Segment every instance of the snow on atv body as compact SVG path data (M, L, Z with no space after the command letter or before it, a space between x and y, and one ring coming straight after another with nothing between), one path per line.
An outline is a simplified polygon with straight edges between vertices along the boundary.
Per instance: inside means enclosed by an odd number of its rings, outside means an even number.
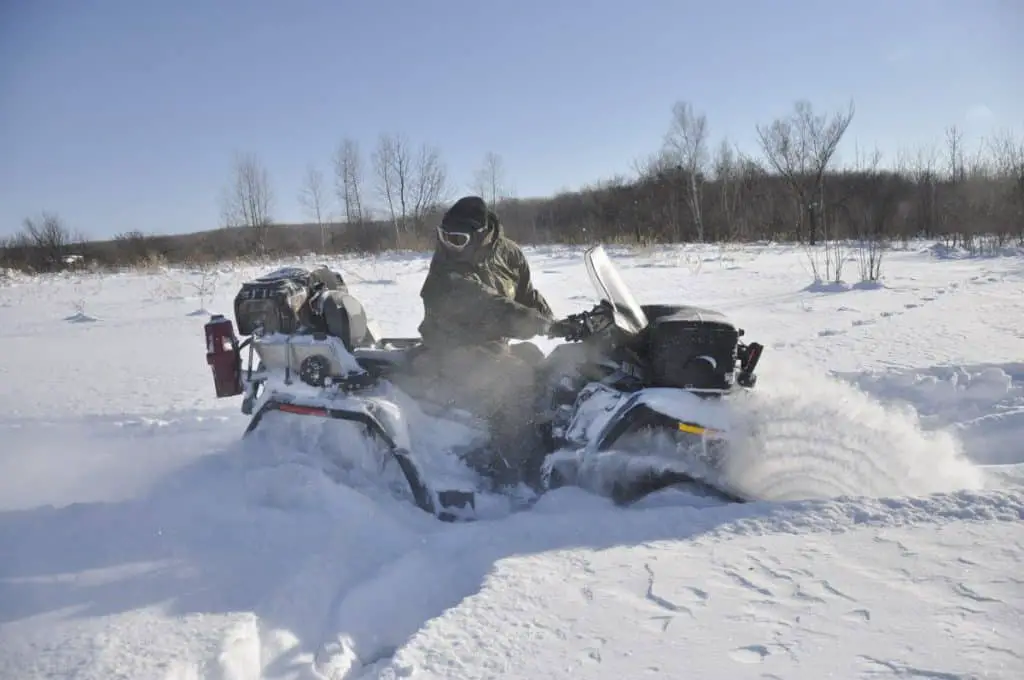
M581 320L588 328L579 342L597 345L584 374L592 376L596 367L603 369L600 379L567 380L569 403L563 397L551 425L551 451L543 465L547 489L570 484L610 497L620 504L631 503L661 489L676 488L730 502L756 501L730 486L719 473L727 451L731 427L726 399L733 391L753 388L756 382L755 370L763 348L760 344L739 342L745 332L716 310L683 305L638 303L601 246L595 246L584 254L588 276L602 302ZM602 314L611 311L612 323L594 330L593 318ZM548 360L556 363L559 352L573 351L563 344L552 352ZM552 379L560 384L568 377L559 374Z
M361 427L373 448L382 475L390 462L394 462L407 487L402 495L409 497L416 506L447 521L472 518L475 501L473 488L436 490L427 480L451 471L428 465L432 461L415 458L420 449L414 445L410 430L410 419L424 420L423 405L403 393L389 381L405 365L406 351L418 341L403 339L374 340L370 345L354 346L332 336L317 334L300 335L279 333L267 336L253 335L250 344L258 358L258 369L246 371L242 411L252 416L244 436L252 435L264 420L272 415L309 416L353 423ZM481 427L468 416L454 422L455 414L448 410L446 421L448 426L461 425L465 436L455 438L465 447L481 438Z
M538 369L544 378L541 401L548 418L540 424L546 445L540 493L565 485L578 486L625 504L667 487L691 487L729 502L751 501L727 486L715 474L727 443L729 423L726 399L734 390L753 388L762 346L738 342L743 333L719 312L694 307L660 304L640 306L633 297L600 244L585 251L584 265L601 302L590 310L571 315L559 323L561 342ZM463 474L454 485L438 479L438 453L415 447L410 431L427 417L463 430L450 449L470 450L486 444L487 432L483 422L401 390L400 379L410 351L415 352L420 340L379 338L374 333L342 339L321 334L261 334L258 330L241 344L233 335L225 346L230 362L208 358L219 386L217 366L229 365L237 369L235 394L243 394L242 412L253 416L245 433L250 436L270 413L349 421L361 427L377 447L382 465L394 461L407 488L399 492L421 509L446 521L475 518L475 497L486 481ZM248 347L248 368L241 369L241 353Z

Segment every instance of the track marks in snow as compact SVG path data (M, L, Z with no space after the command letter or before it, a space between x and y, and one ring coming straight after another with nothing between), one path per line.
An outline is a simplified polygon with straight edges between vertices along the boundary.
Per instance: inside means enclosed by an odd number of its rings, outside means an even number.
M855 606L860 604L858 596L845 592L846 586L838 586L802 565L797 567L785 567L766 549L760 548L747 553L744 559L735 562L715 561L716 571L709 576L709 583L726 589L722 597L744 602L737 611L727 616L731 626L752 626L764 631L767 641L758 644L748 645L732 652L734 660L744 663L760 662L771 653L782 652L797 660L798 640L819 639L824 644L837 639L837 634L829 630L838 620L869 622L871 617L869 608ZM832 555L812 547L809 559L814 561L835 559Z
M755 579L749 578L741 574L737 571L733 569L725 569L723 572L729 579L740 587L758 595L768 598L772 598L774 594L769 588L757 583Z
M997 603L1002 601L997 598L989 597L979 594L973 587L961 582L953 584L952 588L955 593L975 602L995 602Z
M828 338L844 335L851 329L874 325L881 321L892 319L910 311L922 308L938 300L950 290L956 290L960 285L954 281L946 286L935 289L933 294L920 295L915 301L900 303L894 299L890 304L900 305L898 309L886 309L874 311L878 302L873 299L867 307L873 311L865 312L857 307L849 305L841 305L834 311L844 314L849 314L853 317L846 321L837 320L829 326L817 331L817 337ZM904 291L889 289L882 286L872 289L866 285L849 290L843 289L827 289L817 292L819 296L827 298L840 293L859 293L865 295L879 295L894 294L898 296L908 293L915 294L916 290ZM806 312L816 311L811 301L805 300L801 303ZM789 346L788 342L781 346Z
M931 610L920 633L954 640L974 657L987 657L994 652L1004 657L999 663L1024 669L1021 656L1012 651L1014 632L1004 629L986 637L984 621L997 614L1001 620L1012 621L1024 611L1024 601L1019 592L1009 598L1011 583L1002 583L999 595L986 591L996 584L967 584L956 579L956 568L944 573L942 556L922 572L902 566L920 564L916 546L907 544L922 538L894 529L908 539L874 540L875 545L887 547L881 552L871 551L859 556L846 551L844 556L811 544L801 560L788 553L788 559L800 565L793 568L778 568L779 561L767 547L748 551L744 560L717 559L707 581L712 592L726 588L717 601L733 599L746 601L728 617L731 631L740 631L752 626L763 631L765 637L731 650L730 657L739 664L766 663L772 655L783 651L793 662L805 663L818 647L822 650L837 646L866 651L868 646L851 646L842 641L848 636L885 636L885 628L915 626L909 622L882 621L879 631L869 602L904 599L911 601L916 612ZM873 661L913 677L963 677L934 666L928 670L908 659L884 658L874 653ZM942 549L950 563L952 556L975 545L972 528L953 531L954 537L945 541ZM1019 528L1008 542L1013 547L1006 557L1008 565L1020 557ZM918 660L931 662L935 652L934 643L925 643L926 657ZM830 578L820 578L812 567L826 565ZM972 606L958 605L957 599L966 599ZM959 664L976 668L968 659ZM850 661L867 659L863 654ZM975 606L984 602L987 608Z
M932 680L964 680L975 676L969 676L926 669L893 661L879 659L865 655L859 658L868 664L873 673L883 669L901 678L924 678Z
M671 523L645 539L627 526L595 532L593 513L544 518L521 516L494 526L474 525L441 532L346 589L335 604L314 669L332 680L420 675L434 677L545 677L598 671L610 676L643 674L635 660L643 658L648 673L677 669L682 654L691 675L709 674L713 662L761 666L767 676L787 677L816 668L843 675L865 654L893 663L946 670L984 666L991 649L1013 650L1013 632L997 625L1024 611L1024 602L1011 581L992 578L1020 560L1020 513L1003 517L1003 553L995 556L975 531L992 531L984 513L958 513L941 522L932 498L919 505L862 501L797 504L788 512L745 518L743 508L697 511L664 509L619 516L620 522L647 513L646 528L658 516ZM567 534L566 521L577 527L571 547L555 537ZM939 552L921 571L922 555L938 542ZM935 635L951 636L953 643L936 651ZM894 639L909 639L906 653L895 651ZM936 522L924 535L910 525ZM914 619L891 616L892 611L915 611ZM846 520L832 511L849 505ZM956 559L967 554L974 567ZM963 502L976 508L986 501Z
M302 557L307 564L256 608L262 620L255 626L245 621L230 635L217 659L206 665L229 678L233 669L261 668L268 678L307 664L323 676L336 679L371 678L391 673L401 677L419 668L403 650L440 631L444 638L435 648L450 643L452 617L465 613L469 647L498 644L509 651L510 667L515 668L514 651L543 639L566 648L571 667L621 662L625 656L611 631L593 627L612 611L635 612L635 627L649 635L664 635L667 643L696 634L718 616L716 609L738 601L746 604L738 621L773 628L744 644L764 646L775 657L789 658L793 648L786 634L794 629L778 622L778 602L823 606L835 592L853 598L842 582L817 582L811 567L761 551L743 560L727 559L719 566L701 557L679 560L663 548L611 548L622 560L610 566L601 551L569 550L534 556L529 554L563 544L557 537L569 532L547 524L567 520L553 517L539 524L536 517L521 516L494 535L497 525L464 527L396 546L391 559L380 563L381 554L356 571L353 556L373 532L366 528L358 539L351 528L340 527L335 547ZM681 554L707 555L710 545L727 544L737 531L707 534L702 547L687 540L671 542ZM761 529L750 527L738 534L755 537L770 528L794 528L794 517L758 518ZM594 532L578 529L573 535L586 543ZM813 546L806 548L812 560L828 556ZM636 531L620 528L620 540L627 543ZM271 621L302 622L300 627L282 628ZM498 622L486 617L492 607L499 606ZM495 630L511 641L494 643ZM732 513L723 509L718 520L727 522ZM742 586L734 576L741 575L752 587ZM688 512L692 521L709 515ZM314 655L317 638L324 641Z
M844 614L842 619L853 622L862 622L867 623L871 621L871 614L869 610L865 609L854 609Z
M662 632L666 631L677 615L683 614L695 619L694 611L690 606L682 604L655 593L655 585L656 579L655 574L649 563L645 563L644 568L648 576L647 588L644 594L645 599L657 607L664 610L667 614L663 616L653 617L653 619L663 622ZM695 597L696 604L703 605L707 599L707 593L699 589L687 587L686 591L691 597Z
M742 647L736 648L729 653L730 658L739 663L746 664L753 664L762 663L771 653L767 647L763 645L749 645Z

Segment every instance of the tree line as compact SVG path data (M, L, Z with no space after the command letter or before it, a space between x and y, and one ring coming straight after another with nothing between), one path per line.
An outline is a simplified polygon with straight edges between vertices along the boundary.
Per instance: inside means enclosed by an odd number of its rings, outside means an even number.
M660 146L648 157L635 162L632 171L576 190L539 198L516 198L499 154L486 152L470 188L494 205L509 235L524 244L732 242L769 241L824 245L855 241L875 255L893 241L924 237L971 249L1024 242L1024 141L1007 132L967 149L961 128L949 127L943 140L929 148L902 152L887 160L877 149L857 150L853 158L839 164L836 151L854 122L855 106L825 114L815 112L808 101L798 101L788 114L757 128L758 150L743 154L727 137L713 143L707 118L686 101L675 104ZM310 165L297 198L309 222L283 225L273 218L277 201L267 169L253 153L236 156L230 182L223 188L219 229L162 237L130 231L108 240L91 240L71 230L61 217L50 213L25 220L21 233L0 242L0 266L29 271L55 271L86 261L99 268L261 258L311 253L376 253L396 249L432 248L435 227L446 205L458 195L439 148L426 144L415 146L401 135L382 135L368 155L354 139L343 139L331 157L331 176Z

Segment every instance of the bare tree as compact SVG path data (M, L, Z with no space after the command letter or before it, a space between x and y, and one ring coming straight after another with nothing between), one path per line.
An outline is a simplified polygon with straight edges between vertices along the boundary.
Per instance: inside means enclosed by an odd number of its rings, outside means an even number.
M815 116L808 101L797 101L794 112L789 118L776 120L768 128L756 127L763 152L771 166L785 179L800 207L799 215L809 217L808 243L815 246L820 229L824 227L825 203L824 179L837 147L853 118L854 108L852 101L847 111L837 113L829 120L824 116Z
M401 242L402 233L406 228L406 219L408 214L407 201L411 160L406 140L402 137L384 134L380 136L377 147L373 154L373 164L378 183L377 188L378 194L384 202L395 232L396 244Z
M722 139L717 150L712 163L714 180L719 184L720 192L720 208L724 230L719 236L726 239L738 237L736 221L741 184L742 167L728 139Z
M698 242L704 241L704 226L702 216L702 190L704 177L709 160L708 145L708 126L705 114L695 114L691 105L686 102L677 102L673 108L671 125L664 139L663 148L665 154L671 163L685 172L688 189L686 197L696 229Z
M416 228L422 227L423 219L430 213L436 210L441 202L447 197L448 188L447 175L447 169L441 158L441 154L438 148L423 144L420 149L409 184L412 208L410 216Z
M967 247L971 247L972 233L975 226L967 223L964 219L966 208L968 190L965 185L967 177L966 160L963 145L963 130L954 125L947 128L945 136L947 158L948 183L941 197L939 216L942 225L942 230L946 233L948 242L953 246L961 244Z
M1004 183L1005 219L1007 229L1016 231L1019 244L1024 245L1024 140L1018 141L1008 130L995 136L990 143L997 174L1001 177Z
M325 218L326 204L326 199L323 173L314 166L310 165L307 169L305 181L299 195L299 200L309 215L313 218L320 229L321 235L321 253L326 252L327 223Z
M910 180L914 183L916 190L915 211L914 234L922 234L930 237L937 231L939 219L937 212L939 174L937 170L938 156L936 147L932 145L918 150L914 157L898 159L897 166L904 168ZM904 235L905 241L909 239L910 233Z
M334 158L336 194L343 207L345 222L350 225L360 224L369 216L365 214L363 202L363 190L364 174L361 154L357 141L347 138L338 147Z
M403 137L384 135L380 138L373 156L378 192L385 203L398 243L404 234L410 233L416 228L422 226L425 216L437 208L448 194L447 171L438 148L423 144L414 159L407 141Z
M679 187L673 176L677 166L663 146L660 150L645 157L634 161L633 168L640 181L651 182L660 188L662 193L661 200L647 201L641 212L645 212L647 219L672 235L677 241L681 239L682 229L682 218L679 208ZM641 240L639 233L635 233L635 239Z
M899 188L880 168L882 152L876 148L865 156L857 151L852 172L846 173L850 186L843 198L843 209L852 232L856 235L858 244L857 251L861 282L876 281L881 279L883 258L887 245L888 222L897 216L896 204L900 201ZM826 245L827 250L835 252L837 277L841 274L843 253L838 245L840 241L836 239L833 244Z
M963 131L955 125L946 129L946 138L948 154L948 167L950 180L954 183L963 182L966 178L966 168L965 155L963 147Z
M249 154L241 154L236 156L234 163L234 182L225 192L222 214L225 225L229 227L248 227L254 230L256 247L261 254L265 254L267 230L272 223L271 210L273 198L267 171L255 155Z
M503 160L500 155L492 151L487 151L484 156L481 167L474 174L473 190L482 197L496 210L500 201L504 200L510 196L506 184L506 179Z
M23 237L22 242L34 250L35 255L34 260L37 268L45 270L55 270L63 268L66 259L70 254L70 248L75 240L69 230L58 215L44 211L41 215L41 219L37 220L26 218L23 223Z

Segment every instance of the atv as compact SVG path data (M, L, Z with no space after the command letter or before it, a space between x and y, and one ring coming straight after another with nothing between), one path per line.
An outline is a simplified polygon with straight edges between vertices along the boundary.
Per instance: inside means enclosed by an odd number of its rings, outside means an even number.
M661 489L683 487L730 502L750 501L718 475L729 446L729 396L737 391L754 389L762 345L740 341L744 333L716 310L674 304L638 304L601 245L586 250L583 262L600 301L591 309L570 315L552 325L554 338L561 340L537 368L541 379L537 426L545 443L536 496L564 485L579 486L627 505ZM290 329L280 323L245 325L252 333L241 342L228 319L215 314L206 325L207 360L212 368L218 397L242 396L242 412L251 417L244 436L251 436L272 413L351 422L365 432L384 468L391 461L401 488L397 492L428 513L446 521L474 519L478 494L488 485L465 464L461 479L450 483L440 478L452 472L438 465L438 453L425 451L413 441L421 422L431 418L448 432L457 429L463 436L444 453L461 461L487 443L486 424L451 405L407 389L410 360L421 346L419 338L383 338L368 325L360 302L348 295L344 306L350 323L340 335ZM248 350L247 366L242 368L242 354Z

